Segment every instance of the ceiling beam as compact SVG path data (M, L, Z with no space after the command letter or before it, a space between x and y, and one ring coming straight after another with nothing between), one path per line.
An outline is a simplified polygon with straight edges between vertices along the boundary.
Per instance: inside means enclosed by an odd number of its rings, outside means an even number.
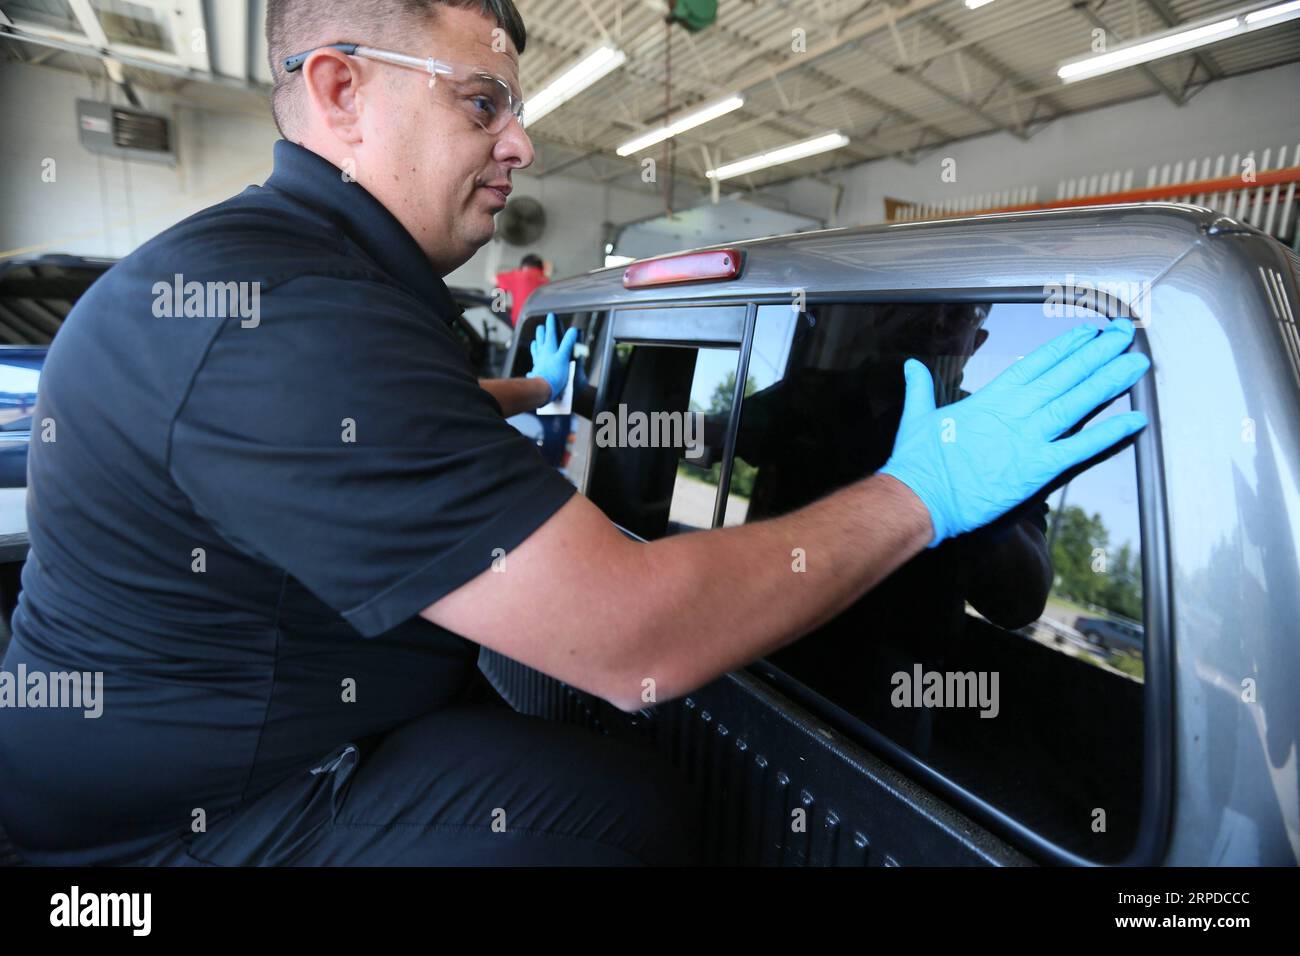
M1183 97L1160 77L1149 64L1137 64L1136 69L1140 72L1161 92L1176 106L1182 106L1185 101ZM1124 36L1116 30L1092 8L1088 0L1081 0L1075 4L1075 8L1081 15L1095 26L1100 28L1117 40L1124 42Z
M818 60L854 42L918 17L949 0L908 0L902 4L885 12L877 13L852 26L847 27L827 41L808 48L806 52L792 57L786 57L781 64L754 70L742 75L734 75L726 84L742 92L762 85L786 73L802 69Z
M978 41L972 41L964 47L965 55L988 71L1022 92L1032 89L1032 85L1024 76L978 45ZM957 30L931 18L920 20L920 26L946 44L952 45L966 42L965 37ZM1049 107L1058 112L1061 108L1061 104L1047 96Z
M119 53L110 53L83 43L75 43L25 32L19 28L0 26L0 39L26 43L70 53L78 54L102 61L110 58L131 69L175 77L181 77L186 80L199 82L262 94L269 92L269 87L223 76L197 72L182 66L173 65Z
M772 128L786 141L804 138L815 133L826 132L822 128L809 123L796 113L781 114L764 114L763 124ZM613 129L614 137L620 141L603 147L601 151L611 155L623 140L645 131L647 127L637 125L624 115L603 115L599 118ZM713 97L735 92L733 88L720 86L704 77L692 73L685 76L688 87L696 92L707 91L704 96L689 104L682 104L681 109L686 109ZM537 38L542 43L564 49L563 45L556 42L555 35L564 32L557 25L534 15L530 20L530 30L535 30ZM662 89L663 80L630 57L619 70L646 83L651 89ZM863 161L869 154L848 148L851 153ZM751 109L743 108L732 115L738 117L753 113ZM682 140L687 147L694 145L688 140ZM536 135L531 128L528 135ZM678 67L674 72L681 75ZM609 136L610 130L602 135Z
M961 40L946 44L943 48L924 55L918 62L917 66L925 66L930 62L951 54L966 50L998 35L987 36L968 33L963 35ZM1062 7L1044 3L1034 13L1025 13L1017 18L1016 28L1023 28L1039 21L1061 16Z
M1182 22L1173 11L1166 0L1144 0L1147 7L1153 11L1166 27L1170 28L1180 26ZM1224 74L1222 69L1209 51L1199 50L1192 53L1195 62L1199 63L1210 79L1215 80L1222 79Z
M932 134L941 139L952 138L952 132L928 122L853 83L847 82L807 64L811 52L799 56L798 69L820 87L820 97L842 93L886 116L897 116L910 125L928 129ZM786 108L746 118L739 128L743 129L756 124L777 126L783 136L796 138L823 131L822 127L803 121L797 104ZM664 118L662 110L656 110L640 128L627 121L625 112L608 119L611 125L625 127L630 135L645 131L651 124ZM736 49L752 49L755 40L716 25L713 34L727 41ZM652 86L662 85L661 78L628 62L623 69ZM695 77L693 83L696 89L711 86L717 95L735 91L735 87L720 85L710 78ZM874 153L850 146L843 152L858 161L869 161ZM784 70L774 70L771 76L774 86L784 102L788 103L778 77ZM530 22L558 32L558 26L534 16ZM757 55L770 60L781 56L772 50ZM690 137L683 137L681 142L690 147ZM734 135L738 127L728 128L728 135ZM746 110L735 113L736 118L744 117ZM679 111L697 104L692 103L680 106ZM708 97L701 96L697 102L705 102ZM549 38L541 36L542 42L550 42ZM836 46L848 44L847 39Z
M824 98L840 93L846 93L859 102L867 105L881 113L899 115L910 122L921 123L919 118L894 104L880 97L877 93L867 90L855 83L844 80L833 74L806 63L800 65L801 75L810 78L818 84L818 96ZM719 34L732 41L737 48L750 48L755 42L747 37L719 28ZM769 58L780 58L782 55L770 50L758 55ZM784 96L779 79L773 77L773 84L784 101ZM951 136L949 132L936 127L931 131L941 136ZM855 41L850 47L857 50L861 41Z
M69 6L91 46L101 50L107 49L109 43L107 36L89 0L66 0Z
M1023 141L1029 138L1025 130L1010 123L1005 122L989 113L979 105L968 101L923 76L920 71L907 66L894 66L894 73L923 87L939 97L979 118L995 129L1001 129Z

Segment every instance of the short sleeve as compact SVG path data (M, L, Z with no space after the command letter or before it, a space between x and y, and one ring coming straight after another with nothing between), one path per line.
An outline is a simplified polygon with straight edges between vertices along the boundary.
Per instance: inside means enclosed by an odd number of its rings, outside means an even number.
M374 281L301 277L263 295L258 323L227 322L215 336L172 423L167 459L170 476L198 513L233 547L289 573L367 637L385 632L468 581L524 540L568 500L575 489L542 459L536 447L505 421L495 400L482 389L445 320L402 291Z

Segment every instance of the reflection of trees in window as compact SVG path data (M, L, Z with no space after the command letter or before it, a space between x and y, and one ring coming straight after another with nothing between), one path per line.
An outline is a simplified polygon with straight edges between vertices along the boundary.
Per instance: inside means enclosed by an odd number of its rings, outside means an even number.
M1100 513L1088 515L1081 507L1070 505L1056 512L1052 534L1051 559L1057 578L1055 593L1081 604L1103 607L1134 620L1142 619L1140 555L1126 542L1116 550L1110 548L1109 532ZM1104 571L1093 570L1099 550L1105 557Z
M733 404L737 373L732 369L718 384L712 394L707 408L702 408L695 402L691 402L690 411L701 412L707 417L725 421L729 418ZM747 498L751 497L758 468L735 456L733 463L729 494ZM716 485L720 482L721 462L715 462L707 472L694 472L695 476L708 483ZM744 397L748 398L758 390L757 380L752 376L748 376L745 384ZM684 461L678 470L685 467Z

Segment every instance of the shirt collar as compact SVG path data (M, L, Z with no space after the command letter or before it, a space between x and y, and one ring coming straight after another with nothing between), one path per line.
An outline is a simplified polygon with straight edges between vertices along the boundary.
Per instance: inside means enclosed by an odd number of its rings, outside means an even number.
M314 152L286 140L278 140L274 146L274 170L265 185L289 195L327 216L385 272L428 304L450 325L461 312L447 288L413 238L389 210L355 181L347 181L337 167Z

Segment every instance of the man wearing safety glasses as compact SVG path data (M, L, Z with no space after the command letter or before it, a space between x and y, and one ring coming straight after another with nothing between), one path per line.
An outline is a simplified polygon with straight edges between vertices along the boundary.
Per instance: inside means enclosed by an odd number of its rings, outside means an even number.
M577 592L541 584L535 560L517 560L517 547L573 499L574 490L504 418L546 404L566 385L574 335L542 329L529 378L477 381L450 324L458 312L442 279L490 240L516 171L533 163L517 70L526 30L511 0L267 0L274 115L282 134L269 180L166 231L117 264L78 304L51 351L41 389L42 415L58 422L58 441L31 455L31 559L6 670L103 672L102 716L87 721L80 711L6 710L0 723L0 816L21 856L32 863L257 864L654 864L692 861L697 843L686 798L672 768L588 731L518 715L485 684L475 665L480 641L508 615L512 631L567 655L568 628L528 629L541 604L581 602ZM258 316L154 315L155 283L246 283L257 288ZM429 607L483 573L517 582L530 607L488 596L475 601L483 627L439 618ZM593 555L550 553L552 569Z
M442 279L489 240L516 171L533 162L517 75L526 32L511 0L267 0L275 117L282 132L271 179L168 230L113 267L79 302L50 350L34 420L57 423L57 441L31 443L29 515L31 547L6 670L103 673L102 715L43 707L8 711L0 725L0 814L19 853L35 864L620 864L693 862L700 842L692 802L673 770L647 753L577 728L522 716L484 692L475 663L480 646L500 652L628 711L677 697L790 643L853 602L926 547L993 521L1061 473L1142 427L1141 414L1119 415L1060 442L1051 440L1141 376L1146 359L1124 354L1134 330L1121 320L1105 333L1080 328L1024 358L981 392L938 410L925 366L908 363L906 405L892 457L881 471L782 518L640 544L624 537L505 421L505 415L542 405L565 386L573 340L549 323L534 344L531 378L477 382L448 324L456 310ZM159 318L154 285L251 283L259 292L256 322L196 309ZM793 547L807 554L806 573L790 574ZM943 446L938 436L954 426L963 441Z

